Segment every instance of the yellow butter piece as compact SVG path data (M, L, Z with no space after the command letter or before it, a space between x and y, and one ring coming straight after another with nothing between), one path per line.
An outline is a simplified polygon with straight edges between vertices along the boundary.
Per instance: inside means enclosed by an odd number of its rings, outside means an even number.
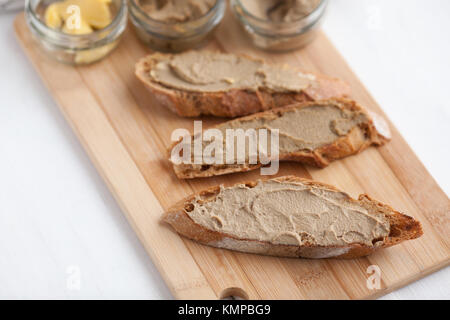
M49 27L55 29L59 29L62 25L63 20L62 19L59 10L58 3L53 3L46 9L45 16L45 24Z
M112 20L111 13L107 2L101 0L94 3L96 3L95 5L93 4L90 11L85 15L85 17L90 25L98 29L104 28L110 24ZM86 1L90 1L88 0L83 0Z

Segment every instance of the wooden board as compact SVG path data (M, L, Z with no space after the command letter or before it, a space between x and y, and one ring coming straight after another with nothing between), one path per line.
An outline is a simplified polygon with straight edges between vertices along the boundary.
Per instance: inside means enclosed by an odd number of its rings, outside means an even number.
M392 141L382 148L372 148L360 154L334 163L325 169L316 169L293 163L281 163L279 175L293 174L332 184L355 196L364 192L422 221L425 234L419 239L380 251L368 257L352 260L315 260L276 258L240 253L203 246L178 236L167 226L160 223L160 217L164 210L185 196L217 184L252 180L259 178L259 171L213 178L183 181L176 178L166 158L166 148L170 143L171 132L177 128L193 129L193 120L180 118L156 103L134 76L134 63L150 51L139 43L130 27L118 48L105 61L86 67L73 67L57 63L40 52L33 42L25 23L24 17L21 13L14 22L18 39L102 176L175 297L185 299L220 298L232 294L253 299L338 299L375 298L450 264L449 199L432 178L394 127ZM258 55L269 60L299 65L306 70L315 71L342 78L352 86L354 98L371 110L382 113L379 107L336 50L323 34L304 50L286 54L270 54L259 51L250 46L232 17L228 15L207 48ZM381 289L372 291L366 286L369 265L377 265L381 271ZM218 120L204 119L205 123L210 124Z

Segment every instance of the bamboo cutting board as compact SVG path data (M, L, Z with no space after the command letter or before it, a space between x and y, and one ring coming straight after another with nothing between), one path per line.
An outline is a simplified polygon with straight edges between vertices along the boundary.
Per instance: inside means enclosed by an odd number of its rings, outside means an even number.
M38 51L26 26L24 16L20 13L15 22L16 34L22 46L110 189L175 297L183 299L214 299L232 295L253 299L352 299L377 297L448 265L450 260L450 201L425 169L392 124L393 140L384 147L370 149L360 154L333 163L325 169L316 169L293 163L281 163L279 175L294 174L334 185L355 197L361 193L366 193L421 221L425 234L419 239L380 251L368 257L352 260L314 260L267 257L212 248L181 238L159 220L163 211L185 196L217 184L253 180L259 178L259 170L220 177L183 181L176 178L166 158L166 148L169 144L172 131L177 128L193 129L193 119L180 118L156 103L134 76L134 63L150 51L139 43L130 27L118 48L105 60L87 67L73 67L57 63ZM352 86L353 97L370 110L383 112L349 68L343 59L323 34L304 50L286 54L267 54L252 48L231 16L226 16L215 37L206 48L261 56L267 60L299 65L304 69L342 78ZM381 289L367 288L368 268L371 264L378 266L381 273ZM218 120L204 119L204 124L209 125Z

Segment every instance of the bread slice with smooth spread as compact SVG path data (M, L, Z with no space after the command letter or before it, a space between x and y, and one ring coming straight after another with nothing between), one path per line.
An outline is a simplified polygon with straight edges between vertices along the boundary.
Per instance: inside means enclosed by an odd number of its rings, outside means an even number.
M292 176L287 176L268 180L237 184L230 187L217 186L191 196L175 205L164 215L163 220L168 223L181 235L206 245L244 252L285 257L326 258L355 258L370 254L376 250L394 245L406 240L418 238L423 234L421 224L413 218L398 212L387 205L372 199L366 195L360 195L357 200L329 185Z
M349 86L341 80L325 76L302 71L287 65L276 65L267 63L262 60L242 55L229 54L210 51L189 51L181 54L169 54L155 53L145 57L136 64L135 73L138 78L153 94L159 102L181 116L191 117L202 115L211 115L223 117L234 117L252 114L258 112L299 102L345 97L350 94Z
M185 178L207 177L237 172L243 172L260 168L264 162L258 154L256 161L250 161L249 150L245 150L244 161L238 162L238 150L233 151L233 155L228 155L232 161L226 161L228 143L225 137L229 129L241 129L245 132L251 128L257 133L261 129L266 129L267 135L267 156L271 156L270 149L271 133L278 128L278 159L298 162L323 168L334 160L358 153L372 145L382 145L390 139L389 125L380 117L367 111L354 101L345 99L335 99L322 101L301 103L235 119L213 127L221 132L223 136L222 161L212 162L200 157L200 161L173 161L172 154L177 154L182 145L181 139L170 147L169 151L174 170L178 178ZM209 147L210 142L203 139L202 148L204 152ZM198 137L198 133L183 144L192 143ZM257 152L261 151L258 143ZM192 145L189 150L195 150ZM256 138L265 141L262 137Z

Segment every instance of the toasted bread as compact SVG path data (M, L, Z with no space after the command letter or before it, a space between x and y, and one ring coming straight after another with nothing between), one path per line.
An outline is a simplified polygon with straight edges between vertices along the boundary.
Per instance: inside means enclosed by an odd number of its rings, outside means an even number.
M253 91L246 88L235 88L214 92L195 92L178 89L163 84L156 81L151 77L151 73L159 62L169 60L176 55L170 54L155 53L141 59L135 66L135 73L138 78L149 90L160 103L181 116L192 117L203 115L210 115L222 117L235 117L247 115L271 109L290 105L294 103L346 97L350 96L350 88L346 83L338 79L318 74L300 72L311 78L310 85L298 91L274 91L262 86ZM241 58L256 61L260 60L242 55ZM202 50L197 52L201 56Z
M355 258L368 255L381 248L386 248L406 240L418 238L423 234L420 222L391 208L387 205L372 199L367 195L362 195L356 200L332 186L317 182L292 176L286 176L273 179L239 184L226 188L222 186L213 187L178 202L164 215L163 220L168 223L181 235L206 245L244 252L284 257L307 258ZM281 184L277 191L291 186L297 188L290 192L301 192L306 191L330 198L334 201L326 204L327 210L315 212L314 223L321 222L323 226L336 232L336 239L320 240L322 233L317 231L314 239L311 235L315 229L308 229L308 220L301 217L313 209L306 207L305 201L298 201L290 194L291 204L280 197L274 202L274 197L267 202L278 208L294 206L296 210L283 212L284 215L276 215L278 211L267 207L260 213L261 208L257 202L266 197L250 196L246 193L226 203L227 197L223 190L243 190L247 192L253 188L270 189L273 183ZM279 231L277 228L288 215L292 224L287 224L286 230L282 229L285 233L295 233L299 236L298 243L277 238L270 238L272 229ZM345 211L337 212L336 220L328 221L326 216L336 203L342 205ZM365 232L373 236L360 241L355 236L355 241L341 242L349 234L356 234ZM348 216L362 217L365 215L370 216L370 223L348 222ZM334 225L342 221L344 231L353 230L338 238L339 228ZM251 211L254 216L252 220L242 218L240 222L236 217L247 217ZM245 230L245 234L253 236L246 238L239 235L237 230ZM227 203L233 203L233 208L239 208L234 211L227 207ZM251 229L264 230L259 233L246 232ZM362 230L368 225L375 229ZM263 229L255 228L255 224L259 227L263 226ZM373 233L377 230L378 235Z
M301 103L281 108L274 109L229 121L214 127L223 130L229 127L236 128L245 123L248 129L250 120L258 122L254 129L258 129L261 121L271 121L275 119L286 118L286 123L296 125L295 121L300 121L291 116L295 112L304 111L327 107L339 110L343 118L351 119L360 117L364 119L345 134L336 134L334 140L309 149L302 149L301 145L296 149L279 149L279 161L285 160L294 161L322 168L327 166L330 162L362 151L372 145L380 146L387 142L390 138L389 128L384 120L380 117L370 113L354 101L345 99L335 99L322 101ZM218 164L196 163L173 163L173 168L178 178L186 178L207 177L237 172L243 172L256 169L263 166L258 159L258 163L252 163L248 161L242 164ZM316 118L321 127L328 130L330 123L322 121L324 114L317 114ZM177 141L169 149L169 158L174 148L181 142ZM321 128L315 127L310 130L316 132ZM281 138L284 128L279 128ZM194 141L194 135L190 140Z

